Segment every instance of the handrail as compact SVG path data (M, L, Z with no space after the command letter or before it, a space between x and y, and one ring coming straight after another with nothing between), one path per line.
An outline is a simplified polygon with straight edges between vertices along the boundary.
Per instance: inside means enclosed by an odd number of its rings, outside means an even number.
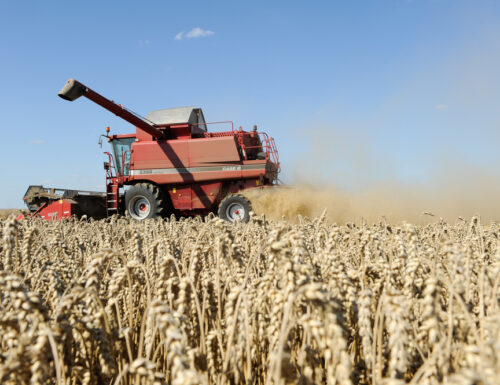
M245 145L243 139L243 135L249 135L253 132L237 131L233 133L237 136L238 143L242 151L245 160L247 160L247 149L256 149L261 148L266 155L266 160L270 160L273 164L274 163L279 172L280 168L279 163L279 157L277 149L273 138L270 138L265 132L261 132L253 131L254 134L257 134L260 140L260 144L253 146Z
M103 152L108 156L109 164L109 168L106 173L106 178L108 179L112 179L117 177L118 175L116 167L114 163L113 157L111 153L107 152ZM112 170L110 169L114 169L115 173L115 175L112 174Z

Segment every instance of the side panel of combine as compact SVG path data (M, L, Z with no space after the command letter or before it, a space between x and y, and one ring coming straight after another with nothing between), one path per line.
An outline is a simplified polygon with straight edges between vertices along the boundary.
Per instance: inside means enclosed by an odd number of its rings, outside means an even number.
M173 207L177 210L183 211L196 210L209 210L213 209L218 200L222 191L223 183L219 182L213 183L198 183L186 186L171 186L166 189L170 196Z
M190 167L199 166L208 166L218 164L240 163L241 159L239 154L234 136L227 136L225 137L217 137L211 138L193 139L189 141Z
M140 141L133 144L133 170L142 170L170 168L186 168L196 166L209 166L214 164L235 163L239 163L241 160L234 137L226 137L206 138L182 140L154 141Z
M245 171L251 170L265 172L265 162L260 161L260 165L247 165L241 160L235 140L233 136L206 138L183 140L136 142L132 145L132 155L130 180L149 180L159 185L172 184L184 184L235 179L241 179Z
M184 140L172 140L170 141L141 141L133 143L132 148L132 158L131 175L150 175L156 173L168 173L170 169L174 170L189 167L189 162L188 141Z

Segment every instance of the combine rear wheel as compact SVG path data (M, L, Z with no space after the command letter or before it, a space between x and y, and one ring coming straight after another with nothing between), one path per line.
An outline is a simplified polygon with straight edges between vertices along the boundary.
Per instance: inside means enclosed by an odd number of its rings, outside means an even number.
M231 195L223 199L219 207L218 214L220 218L228 221L233 222L236 220L240 220L243 222L248 222L250 218L249 214L251 210L251 205L249 201L244 197L240 195Z
M155 218L161 216L163 210L164 196L161 189L154 185L146 183L139 183L127 190L125 194L125 203L126 209L132 218L138 220L142 220L150 218Z

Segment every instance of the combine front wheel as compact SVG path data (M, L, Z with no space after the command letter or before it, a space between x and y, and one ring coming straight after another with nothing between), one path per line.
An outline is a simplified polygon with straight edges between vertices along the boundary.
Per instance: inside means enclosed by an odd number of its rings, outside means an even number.
M218 214L220 218L228 221L233 222L238 219L244 222L248 222L250 218L251 205L249 201L244 197L240 195L231 195L223 199L219 207Z
M142 220L150 218L155 218L161 215L163 208L163 193L157 186L145 183L140 183L133 186L125 192L125 201L126 209L132 218L138 220Z

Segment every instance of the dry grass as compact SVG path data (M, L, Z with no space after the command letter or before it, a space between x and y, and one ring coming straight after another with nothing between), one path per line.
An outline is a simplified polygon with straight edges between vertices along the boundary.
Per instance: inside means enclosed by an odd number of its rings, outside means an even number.
M116 217L103 221L44 222L38 219L17 223L13 218L0 222L3 237L0 253L0 383L5 384L413 384L496 384L500 375L500 317L499 304L500 262L499 225L483 226L477 218L454 225L440 222L424 226L375 224L357 226L328 224L324 216L311 220L302 217L298 224L271 221L254 216L249 224L231 225L216 218L135 222Z

